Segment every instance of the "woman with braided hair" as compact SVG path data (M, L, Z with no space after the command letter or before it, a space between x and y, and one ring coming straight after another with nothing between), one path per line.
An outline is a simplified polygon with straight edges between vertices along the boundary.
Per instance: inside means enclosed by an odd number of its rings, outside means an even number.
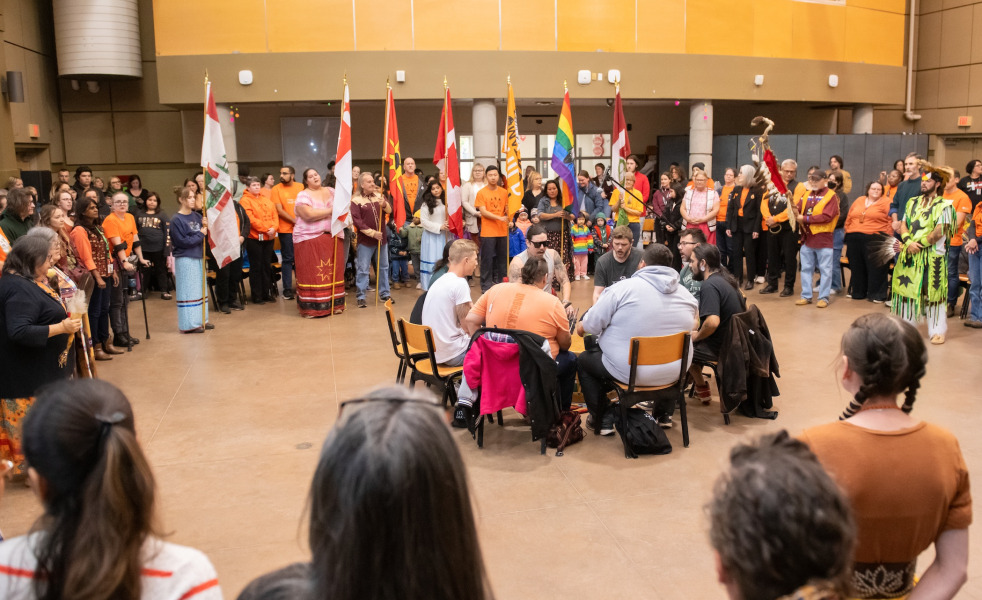
M896 316L878 313L862 316L854 322L843 336L841 347L842 387L855 396L838 422L807 429L801 436L850 499L858 529L852 585L857 598L953 598L965 582L968 559L968 527L973 517L968 472L956 438L945 429L913 418L910 414L927 362L927 347L915 328ZM917 556L933 544L936 557L914 587ZM897 404L901 392L905 395L902 405Z

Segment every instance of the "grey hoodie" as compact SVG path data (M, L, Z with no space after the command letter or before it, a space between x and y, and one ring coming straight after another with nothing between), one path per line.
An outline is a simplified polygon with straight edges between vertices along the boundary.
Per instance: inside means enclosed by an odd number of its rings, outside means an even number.
M679 275L672 267L650 266L638 270L632 276L605 289L596 303L583 318L584 331L598 336L598 342L603 354L603 363L609 373L622 382L627 383L629 378L630 341L632 337L664 336L694 329L699 304L690 293L679 285ZM676 361L671 364L639 367L637 383L650 386L667 384L676 380L680 371L680 363Z

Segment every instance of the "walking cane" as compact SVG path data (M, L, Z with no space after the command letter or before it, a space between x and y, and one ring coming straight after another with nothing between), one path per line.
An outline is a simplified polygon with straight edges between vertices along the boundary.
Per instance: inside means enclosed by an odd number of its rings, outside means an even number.
M138 273L140 278L141 295L141 299L144 316L146 337L148 341L150 338L148 323L148 319L146 307L146 296L148 292L145 280L145 271L141 264L138 269Z

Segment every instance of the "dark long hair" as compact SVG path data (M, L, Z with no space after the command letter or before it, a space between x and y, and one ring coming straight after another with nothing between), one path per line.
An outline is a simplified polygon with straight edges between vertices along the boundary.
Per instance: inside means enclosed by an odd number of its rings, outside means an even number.
M434 180L426 184L426 189L423 194L422 199L432 215L439 202L444 201L445 190L442 185L438 180ZM441 190L441 195L439 199L433 195L431 191L433 186L439 186Z
M153 518L155 498L153 477L146 459L136 439L132 407L121 391L109 383L95 379L56 382L42 389L24 424L24 452L27 460L44 482L44 514L33 527L42 534L36 553L38 564L34 585L38 600L54 600L68 596L78 598L141 598L142 549L147 539L155 533Z
M450 249L453 243L453 240L446 242L443 252L442 257L434 264L433 271L435 272L446 266L449 262L449 257Z
M352 414L344 416L325 441L311 487L309 542L312 553L312 597L339 600L404 598L442 600L486 600L491 596L477 537L463 461L456 444L437 406L419 400L433 397L412 396L405 388L386 388L368 395L375 399L350 407Z
M705 261L708 269L712 272L720 275L729 284L736 290L742 306L746 307L746 302L738 282L735 278L728 270L721 268L721 260L719 250L715 244L701 243L693 248L692 252L698 261Z
M85 216L86 211L90 205L94 205L98 206L98 201L90 198L85 195L80 195L76 201L76 205L77 225L84 227L89 233L101 233L101 228L95 219L91 219Z

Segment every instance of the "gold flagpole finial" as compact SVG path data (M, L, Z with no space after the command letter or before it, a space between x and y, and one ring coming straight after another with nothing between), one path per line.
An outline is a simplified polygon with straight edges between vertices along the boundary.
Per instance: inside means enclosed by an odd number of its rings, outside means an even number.
M347 84L347 78L346 73L345 71L343 78L343 82L346 87Z
M208 71L206 68L205 77L205 82L206 84L209 82L209 78Z
M568 89L567 82L568 81L564 80L564 92L568 92Z
M510 87L511 84L510 73L507 77L507 83Z
M619 80L617 81L615 81L615 94L619 93Z
M448 83L446 75L444 78L444 86L445 90L448 89Z
M387 77L386 84L387 89L390 89L390 79L391 78Z

